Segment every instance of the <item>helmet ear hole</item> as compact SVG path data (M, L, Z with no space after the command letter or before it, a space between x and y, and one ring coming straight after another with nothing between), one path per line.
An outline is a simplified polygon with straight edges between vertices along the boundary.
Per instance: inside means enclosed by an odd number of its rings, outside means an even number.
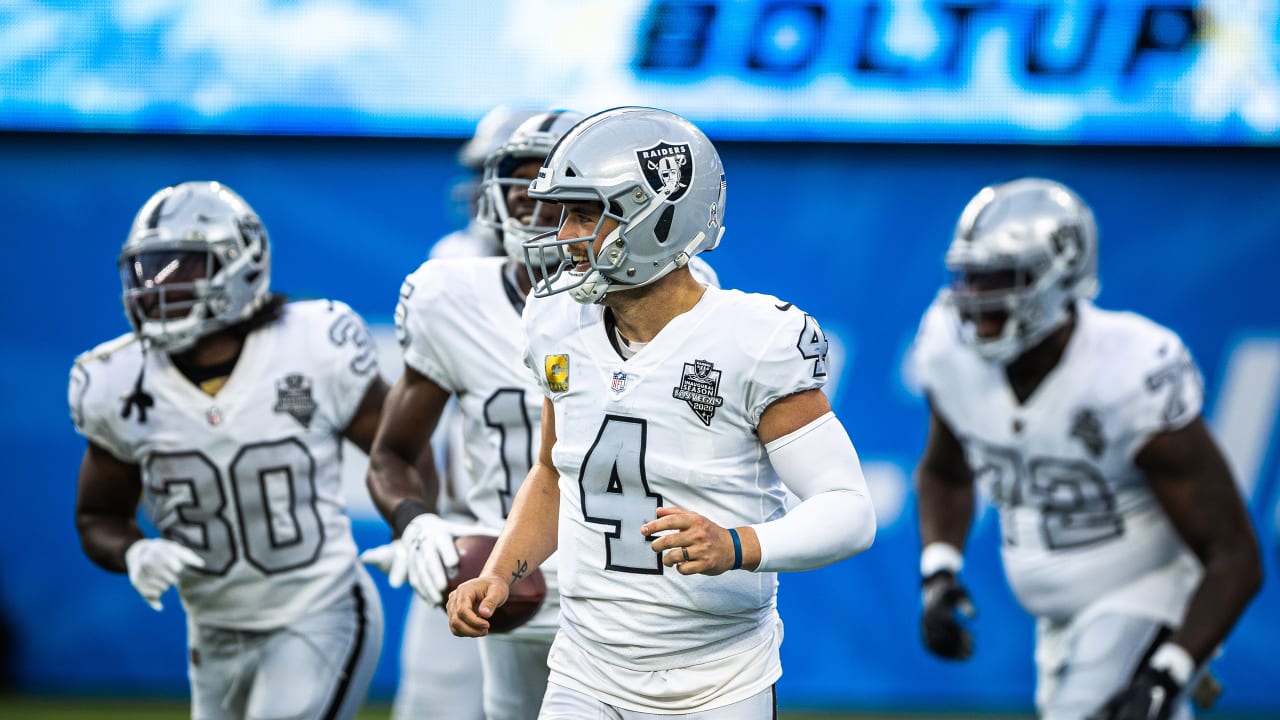
M663 245L667 242L674 214L675 208L674 204L667 203L665 208L660 215L654 227L654 235L659 245Z

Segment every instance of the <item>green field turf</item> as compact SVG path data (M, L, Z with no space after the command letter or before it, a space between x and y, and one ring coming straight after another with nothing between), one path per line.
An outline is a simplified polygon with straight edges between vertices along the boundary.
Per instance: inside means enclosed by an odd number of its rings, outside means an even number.
M50 698L0 697L0 720L185 720L190 717L187 705L183 702L163 701L95 700ZM917 715L874 715L785 712L780 713L781 720L907 720L944 720ZM385 704L375 704L366 708L359 716L359 720L389 720L390 708ZM980 720L975 716L957 716L946 716L945 720ZM1030 720L1017 716L1001 716L1001 720Z

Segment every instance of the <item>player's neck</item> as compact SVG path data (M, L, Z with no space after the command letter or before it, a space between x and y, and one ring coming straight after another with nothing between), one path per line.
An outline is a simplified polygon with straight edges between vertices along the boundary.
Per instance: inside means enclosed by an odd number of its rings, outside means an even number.
M234 362L238 357L244 345L244 335L227 329L202 338L189 350L173 356L174 364L186 367L210 367Z
M504 272L508 272L508 277L513 280L517 288L523 296L528 296L532 290L532 282L530 278L528 269L513 259L508 259ZM542 273L534 273L541 280Z
M1025 402L1042 383L1052 370L1059 364L1076 326L1076 318L1073 312L1067 322L1054 331L1038 344L1007 365L1005 371L1010 387L1019 403Z
M701 299L707 288L694 279L688 267L678 269L649 285L606 295L603 301L612 311L617 330L628 340L641 343L650 342L673 318L691 310Z

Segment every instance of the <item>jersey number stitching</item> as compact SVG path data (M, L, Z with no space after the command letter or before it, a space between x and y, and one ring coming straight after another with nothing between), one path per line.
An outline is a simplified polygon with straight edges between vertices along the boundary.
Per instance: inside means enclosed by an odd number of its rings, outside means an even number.
M1042 457L1024 459L1017 450L970 441L981 462L974 465L974 479L987 482L993 499L998 505L1011 508L1026 505L1037 505L1040 510L1040 533L1044 545L1051 550L1075 548L1120 537L1125 533L1123 519L1116 511L1114 494L1100 473L1092 466L1084 462ZM1012 546L1020 544L1014 527L1006 524L1002 529L1003 543Z
M645 469L647 421L639 419L607 414L594 442L584 457L579 478L583 514L587 522L610 526L605 533L605 569L642 574L662 574L664 570L660 556L650 546L654 538L641 536L639 528L645 523L655 518L657 508L663 505L662 496L649 490Z
M507 517L510 511L512 500L519 490L532 465L532 449L533 427L525 403L526 391L516 388L500 388L485 401L483 410L485 424L499 432L500 459L505 476L505 488L498 490L503 518Z
M265 574L281 573L311 564L319 557L324 540L324 528L316 505L315 462L305 445L295 438L244 446L230 464L232 506L240 531L237 543L228 514L228 501L218 468L199 451L155 453L146 460L147 491L157 525L163 535L189 546L206 561L203 573L220 576L226 573L238 558L238 546L243 547L247 561Z
M825 334L814 318L806 313L804 317L804 325L797 341L797 348L804 359L814 361L812 369L812 378L827 377L827 368L829 343Z

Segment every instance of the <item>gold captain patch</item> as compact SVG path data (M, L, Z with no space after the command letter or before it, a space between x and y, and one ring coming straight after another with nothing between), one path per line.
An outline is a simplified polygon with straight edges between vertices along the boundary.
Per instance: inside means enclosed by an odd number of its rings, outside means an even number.
M553 392L564 392L568 390L569 384L569 356L565 354L545 355L545 375L549 389Z

